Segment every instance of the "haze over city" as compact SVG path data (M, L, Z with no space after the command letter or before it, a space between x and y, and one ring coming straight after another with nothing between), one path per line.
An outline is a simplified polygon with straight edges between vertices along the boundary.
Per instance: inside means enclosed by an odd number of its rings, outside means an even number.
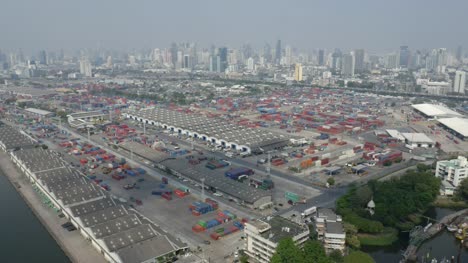
M277 38L300 49L325 48L364 48L374 51L387 51L402 44L417 48L447 47L453 48L459 45L466 45L468 38L465 12L468 8L468 2L462 0L440 1L435 0L395 1L280 1L276 0L264 1L159 1L97 1L85 0L77 2L50 0L39 1L31 0L7 1L2 2L0 21L0 34L2 38L2 48L13 49L21 48L26 51L35 51L39 48L46 49L72 49L105 47L111 49L149 48L167 46L172 42L194 41L205 47L211 44L235 47L247 43L260 48L267 42L273 43Z

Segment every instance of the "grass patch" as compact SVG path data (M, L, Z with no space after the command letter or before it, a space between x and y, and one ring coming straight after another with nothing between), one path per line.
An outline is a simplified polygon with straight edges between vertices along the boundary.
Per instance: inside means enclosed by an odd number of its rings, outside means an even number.
M361 245L374 246L386 246L390 245L396 241L398 240L398 230L394 228L386 227L382 233L376 234L359 233L358 236L359 242L360 240Z
M433 202L433 206L442 208L446 208L461 209L468 208L468 203L464 201L455 201L450 197L442 196L438 196L436 200Z

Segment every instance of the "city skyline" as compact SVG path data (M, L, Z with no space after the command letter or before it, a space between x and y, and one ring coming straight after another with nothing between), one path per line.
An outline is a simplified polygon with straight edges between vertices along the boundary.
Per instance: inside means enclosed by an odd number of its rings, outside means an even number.
M462 16L467 3L462 1L452 1L448 4L435 1L393 1L389 3L376 3L369 1L356 5L352 3L333 3L300 1L294 4L277 1L268 1L225 3L220 4L213 1L205 1L201 3L167 3L161 4L142 0L138 4L115 1L87 4L85 0L76 6L72 6L53 0L39 2L27 0L20 4L11 2L4 4L4 12L0 18L0 33L3 37L2 49L12 49L35 50L39 47L45 49L113 48L118 49L147 48L168 46L173 42L194 41L205 47L213 43L218 46L239 46L247 42L258 49L267 42L274 47L277 40L281 39L283 46L288 43L300 49L331 48L337 47L347 49L365 48L369 50L386 51L405 45L415 48L445 47L454 49L459 45L466 46L468 36L460 32L460 21L456 18ZM438 19L434 19L433 14L437 14Z

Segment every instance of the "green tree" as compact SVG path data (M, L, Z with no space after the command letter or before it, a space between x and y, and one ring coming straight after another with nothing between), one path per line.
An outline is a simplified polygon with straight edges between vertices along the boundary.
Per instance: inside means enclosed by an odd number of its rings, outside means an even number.
M339 250L333 250L329 255L329 257L331 261L331 262L336 263L342 263L344 262L344 258L342 254Z
M327 180L327 183L331 186L333 186L335 183L335 179L333 177L329 177Z
M375 262L371 256L363 252L359 251L354 251L344 257L344 263L375 263Z
M459 186L456 191L456 197L458 197L460 199L464 199L462 200L468 201L468 179L463 179L465 180L462 180Z
M293 240L290 238L285 238L280 241L273 256L271 260L271 263L300 263L304 262L303 259L303 254L301 250L295 245Z
M249 257L247 255L243 254L240 258L240 262L243 263L248 263L249 261L248 262Z
M304 245L304 249L303 247L304 253L304 261L302 262L309 263L329 263L330 261L326 254L322 244L318 241L314 240L308 240Z

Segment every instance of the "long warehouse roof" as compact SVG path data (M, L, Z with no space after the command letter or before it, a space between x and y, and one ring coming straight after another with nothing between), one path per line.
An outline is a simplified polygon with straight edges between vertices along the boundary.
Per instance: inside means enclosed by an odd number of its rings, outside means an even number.
M455 117L453 118L447 118L439 119L438 121L442 124L449 128L466 137L468 137L468 119Z
M462 116L461 114L441 105L429 104L414 104L416 105L412 105L412 107L428 116L433 117L449 117Z

